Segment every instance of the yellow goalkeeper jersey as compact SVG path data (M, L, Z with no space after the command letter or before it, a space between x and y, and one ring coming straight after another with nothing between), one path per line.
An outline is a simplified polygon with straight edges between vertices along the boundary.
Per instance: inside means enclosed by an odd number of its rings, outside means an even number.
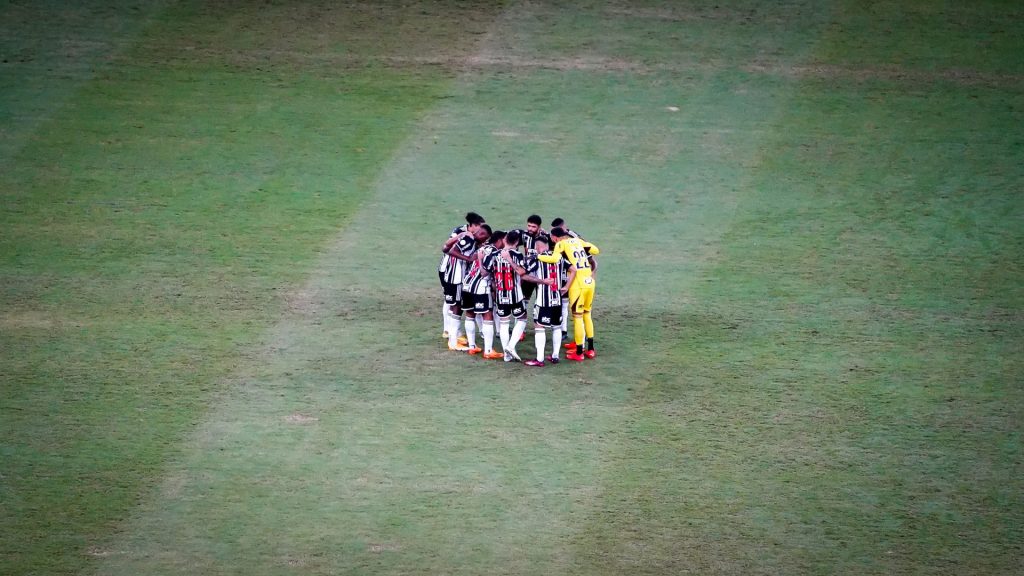
M577 272L574 282L581 282L593 274L588 259L588 255L597 255L601 252L595 245L579 238L566 238L556 243L550 254L538 254L537 258L541 261L549 263L556 263L564 257Z

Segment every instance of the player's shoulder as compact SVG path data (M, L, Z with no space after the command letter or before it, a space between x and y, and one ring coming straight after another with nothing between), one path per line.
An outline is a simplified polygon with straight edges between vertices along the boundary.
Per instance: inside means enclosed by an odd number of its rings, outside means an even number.
M452 230L449 237L454 237L467 231L469 226L464 224L456 227Z

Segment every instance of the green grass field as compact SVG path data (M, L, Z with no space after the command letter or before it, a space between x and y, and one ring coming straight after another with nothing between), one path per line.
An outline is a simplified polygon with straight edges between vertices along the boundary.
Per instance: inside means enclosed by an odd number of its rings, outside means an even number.
M1008 574L1024 572L1024 8L1018 2L607 0L472 2L213 2L164 0L149 2L10 2L0 5L0 574ZM562 217L602 249L595 316L599 358L535 370L449 353L442 344L436 266L443 237L472 208L500 228L523 224L528 213Z

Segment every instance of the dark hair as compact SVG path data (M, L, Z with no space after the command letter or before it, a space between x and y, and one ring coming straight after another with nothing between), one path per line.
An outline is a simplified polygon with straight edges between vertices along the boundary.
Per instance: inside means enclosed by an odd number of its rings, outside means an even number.
M527 222L539 226L542 224L542 220L540 216L535 214L531 215L527 218Z
M501 230L496 230L490 235L489 243L494 244L506 237L506 232Z
M511 245L513 246L518 245L521 239L521 233L517 230L512 230L507 233L505 239L507 245Z
M550 233L552 237L563 237L567 236L566 229L559 227L555 227L551 229Z
M491 227L487 224L483 222L480 226L490 235L492 231Z
M552 240L548 234L538 234L534 241L537 242L543 242L549 246L552 244Z
M564 225L565 222L563 218L557 217L559 218L554 218L551 223L552 228L560 227Z
M480 215L474 212L468 212L465 217L467 223L473 225L481 225L485 223L485 219Z

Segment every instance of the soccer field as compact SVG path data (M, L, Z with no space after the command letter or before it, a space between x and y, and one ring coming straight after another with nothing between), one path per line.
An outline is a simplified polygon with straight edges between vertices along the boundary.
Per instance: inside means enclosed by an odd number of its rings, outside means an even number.
M620 0L281 2L138 1L10 2L0 5L0 574L745 574L1007 574L1024 572L1024 7L1017 2ZM440 337L439 247L468 209L502 229L522 226L530 213L562 218L601 249L596 303L597 359L536 369L449 352ZM519 353L533 355L531 329Z

